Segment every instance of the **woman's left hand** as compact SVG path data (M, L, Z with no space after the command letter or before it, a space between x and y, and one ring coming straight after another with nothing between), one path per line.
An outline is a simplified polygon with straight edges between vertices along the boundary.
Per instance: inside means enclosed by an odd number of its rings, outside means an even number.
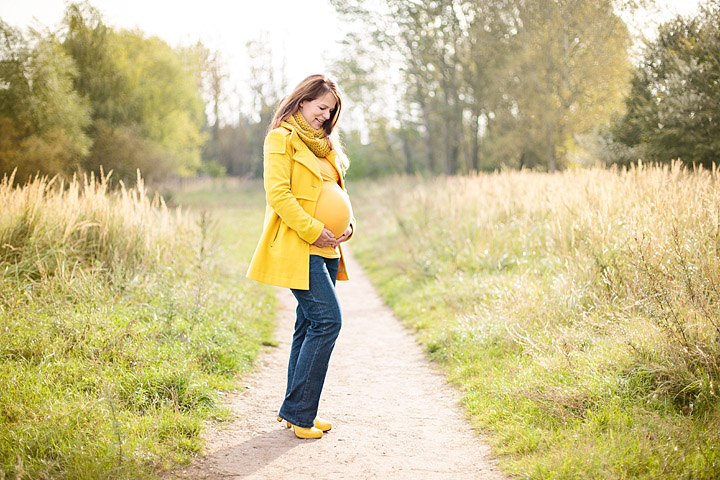
M344 242L348 240L352 234L353 230L352 227L348 227L344 233L338 238L337 237L336 243L339 244Z

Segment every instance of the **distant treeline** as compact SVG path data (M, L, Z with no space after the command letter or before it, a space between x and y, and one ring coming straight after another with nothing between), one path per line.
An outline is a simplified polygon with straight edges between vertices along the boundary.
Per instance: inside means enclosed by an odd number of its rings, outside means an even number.
M573 165L672 161L709 166L720 158L720 0L705 0L695 18L679 17L661 26L656 39L646 45L641 62L633 67L630 54L633 39L621 16L632 11L633 0L429 0L418 2L383 0L369 4L359 0L331 0L348 32L341 52L331 68L350 105L341 122L344 143L353 164L350 174L354 177L416 172L453 174L504 167L554 171ZM247 44L249 81L241 87L252 100L229 120L221 115L233 101L228 72L221 56L201 44L177 48L142 32L117 29L106 24L100 12L86 2L68 5L59 29L23 32L0 20L0 175L17 170L16 182L38 173L68 175L76 171L114 171L113 179L133 179L139 169L149 182L173 176L208 175L259 176L262 172L262 142L273 111L288 86L276 77L270 49L262 39Z
M3 22L0 26L0 77L5 87L0 91L0 168L5 174L18 168L17 179L21 180L38 172L42 174L70 173L78 169L95 170L101 166L116 173L117 177L133 176L138 168L150 179L169 174L195 171L200 167L202 148L205 142L203 104L198 94L199 59L192 57L194 52L174 50L164 42L136 31L117 31L104 24L99 13L87 4L71 4L67 9L60 32L33 31L27 36Z
M215 116L211 124L206 114L206 104L216 107L220 97L219 86L226 78L217 54L200 44L175 49L161 39L136 31L115 29L105 23L100 12L88 3L69 4L59 30L31 30L26 34L0 20L0 176L16 171L15 181L22 182L33 175L70 175L77 171L113 171L114 180L134 180L139 169L148 182L174 176L229 173L239 175L258 173L261 162L260 152L264 131L243 116L236 126L222 127Z
M343 59L337 66L337 73L350 98L360 105L352 116L365 118L369 133L346 137L355 172L420 171L453 174L476 170L525 167L553 171L575 164L628 164L639 160L665 163L674 159L709 166L720 158L720 0L703 0L696 18L677 18L659 27L658 35L646 45L640 63L634 66L631 54L635 40L623 18L637 18L636 23L647 23L637 5L653 6L653 1L593 0L382 0L371 4L362 0L331 0L349 27Z

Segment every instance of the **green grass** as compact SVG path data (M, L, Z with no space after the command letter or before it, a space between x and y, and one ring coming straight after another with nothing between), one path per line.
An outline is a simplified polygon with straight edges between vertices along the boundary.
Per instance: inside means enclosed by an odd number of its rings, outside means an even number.
M362 182L350 185L359 229L352 246L389 305L416 333L432 358L442 364L449 379L462 389L464 405L474 424L487 433L506 470L522 478L545 479L720 479L720 271L720 171L689 172L677 166L663 168L645 167L624 172L595 169L553 175L513 172L444 179L395 178L379 183Z
M187 461L202 449L200 434L207 419L229 417L221 401L222 392L236 388L237 377L251 367L262 343L271 344L274 298L269 290L244 279L244 273L262 223L262 192L256 188L243 194L249 208L231 206L217 213L211 201L205 214L192 208L187 212L167 208L159 198L150 198L142 188L111 191L104 179L77 181L62 185L41 179L17 189L7 179L0 188L0 331L0 478L155 478L158 471ZM183 202L181 193L174 200Z

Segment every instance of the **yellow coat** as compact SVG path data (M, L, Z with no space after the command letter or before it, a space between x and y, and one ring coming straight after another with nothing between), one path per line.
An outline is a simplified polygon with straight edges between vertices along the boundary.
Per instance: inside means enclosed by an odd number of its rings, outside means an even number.
M247 272L249 278L268 284L295 289L309 289L309 256L310 244L317 240L325 225L313 217L323 181L319 170L317 158L288 123L284 123L279 127L269 132L264 142L264 183L267 203L263 231ZM340 259L337 280L348 280L342 249L339 245ZM335 165L336 154L333 150L327 158ZM340 175L340 186L345 190L344 179Z

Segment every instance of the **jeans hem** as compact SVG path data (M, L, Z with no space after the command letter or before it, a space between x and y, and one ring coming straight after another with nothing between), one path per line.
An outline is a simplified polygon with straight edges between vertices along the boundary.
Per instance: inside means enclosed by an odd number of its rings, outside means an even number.
M308 426L305 426L301 424L294 422L292 418L289 418L282 414L282 412L279 412L278 415L281 418L285 421L289 422L293 425L303 428L309 428L314 427L314 423Z

